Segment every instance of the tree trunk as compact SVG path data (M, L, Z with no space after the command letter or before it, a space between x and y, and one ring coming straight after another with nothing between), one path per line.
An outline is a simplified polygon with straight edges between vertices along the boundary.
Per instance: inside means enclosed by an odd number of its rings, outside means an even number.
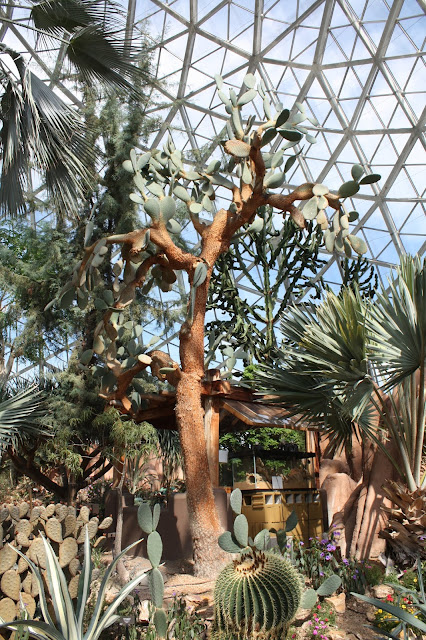
M176 389L176 415L184 461L185 477L187 492L188 513L192 538L194 559L194 573L199 576L214 577L229 558L218 546L218 537L222 531L215 503L209 466L204 428L204 411L202 407L202 380L204 376L204 320L207 291L209 278L197 290L193 325L189 327L184 325L181 331L180 342L181 376Z

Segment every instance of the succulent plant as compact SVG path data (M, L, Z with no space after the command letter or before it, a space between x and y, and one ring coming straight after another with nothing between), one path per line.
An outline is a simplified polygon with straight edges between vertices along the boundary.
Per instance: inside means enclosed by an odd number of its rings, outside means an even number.
M304 592L301 603L301 607L305 609L312 609L315 605L319 596L327 597L330 596L341 586L342 582L341 578L336 574L332 574L324 580L324 582L320 585L318 589L308 589Z
M3 621L0 628L5 628L15 631L26 630L31 637L46 640L97 640L104 629L120 619L115 613L121 603L144 577L145 573L134 578L120 590L113 602L103 611L104 600L108 581L118 561L134 546L140 542L140 540L130 545L119 554L107 569L100 586L92 617L85 632L83 626L86 605L90 590L93 565L91 559L91 552L88 522L84 524L84 557L81 575L73 578L78 585L78 596L75 608L67 584L65 575L50 543L43 537L47 569L47 582L53 607L56 624L55 625L49 611L42 575L35 564L18 549L17 552L29 565L38 584L40 596L40 606L43 620L26 619ZM12 606L8 610L0 605L0 610L11 616L13 612Z
M0 532L1 538L0 559L0 616L4 617L1 612L6 611L10 614L14 607L15 612L11 619L20 616L21 600L31 598L30 609L37 604L39 588L28 563L20 551L25 553L34 564L43 570L47 569L47 559L42 534L49 539L55 552L59 557L59 561L71 590L75 592L76 580L72 581L80 572L79 554L83 546L86 528L88 529L89 539L94 539L99 530L109 528L113 518L105 518L100 524L97 518L90 518L90 510L83 505L78 514L75 508L60 504L50 504L45 507L35 507L31 509L27 502L23 502L18 505L3 505L0 509Z
M215 610L213 629L214 639L223 640L229 638L240 639L262 638L269 639L280 638L284 635L300 604L303 591L303 580L291 563L267 549L269 542L269 531L265 529L258 533L253 541L248 535L248 521L241 512L242 504L242 492L238 489L231 493L230 505L236 515L232 534L228 531L219 536L219 544L222 549L230 553L236 553L240 555L222 570L217 579L214 592Z
M153 620L158 638L165 638L167 635L168 625L166 612L163 607L164 583L163 577L159 569L163 548L161 537L156 530L159 521L160 513L160 504L155 504L153 510L147 503L143 503L139 506L138 513L138 521L139 525L144 532L148 534L147 543L147 551L148 559L153 567L148 573L148 581L152 602L155 608L153 616Z
M240 638L261 637L266 638L281 638L295 615L300 603L303 589L300 575L290 563L274 553L250 549L241 553L239 558L226 566L218 576L214 590L215 610L214 630L227 636L231 635Z

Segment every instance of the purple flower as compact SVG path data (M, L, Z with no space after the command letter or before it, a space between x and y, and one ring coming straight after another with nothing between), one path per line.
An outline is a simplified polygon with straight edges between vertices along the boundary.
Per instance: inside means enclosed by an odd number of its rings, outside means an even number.
M323 572L319 572L320 577L323 577L324 575L324 573Z
M299 544L300 546L304 546L304 542L302 541L300 541Z
M321 552L320 555L321 558L324 557L325 553L324 555L324 552Z
M349 561L345 558L344 557L343 562L345 565L349 565Z
M322 545L324 545L328 543L328 539L324 538L320 541L321 546Z
M329 554L328 553L325 557L325 560L329 561L330 559L331 561L332 556Z
M334 551L336 550L336 546L332 544L328 544L326 548L328 552L329 551Z

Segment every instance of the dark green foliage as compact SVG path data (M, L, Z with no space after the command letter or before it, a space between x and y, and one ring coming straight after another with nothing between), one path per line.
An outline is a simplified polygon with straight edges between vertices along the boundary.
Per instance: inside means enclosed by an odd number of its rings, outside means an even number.
M21 223L19 233L5 223L0 230L0 290L3 303L0 318L1 357L12 356L12 362L16 356L21 356L31 363L38 363L50 352L55 351L63 344L65 335L72 336L82 321L82 315L79 309L50 308L46 313L44 308L59 288L65 284L69 271L69 266L76 258L76 245L72 242L73 235L68 229L53 229L47 225L39 225L37 233L27 225ZM3 376L7 378L7 360L0 363L4 367Z
M313 282L315 276L326 263L318 258L320 242L320 229L312 230L312 224L306 236L291 220L285 220L280 228L275 228L273 212L269 207L258 213L264 224L260 230L240 233L228 252L222 255L216 263L211 280L207 305L207 310L217 310L221 318L206 324L206 333L221 337L224 342L230 341L234 346L243 346L250 359L262 360L272 356L278 347L275 325L289 302L308 287L312 287L315 297L319 297L323 281ZM244 292L239 285L240 280L259 293L259 300L254 304L246 298ZM229 319L223 320L223 316L229 314Z

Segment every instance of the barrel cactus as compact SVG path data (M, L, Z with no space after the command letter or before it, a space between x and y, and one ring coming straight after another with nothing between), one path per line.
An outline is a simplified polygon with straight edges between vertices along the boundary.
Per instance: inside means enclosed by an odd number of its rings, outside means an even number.
M267 530L260 532L253 541L248 536L248 527L246 518L241 512L241 491L235 490L231 497L231 505L237 516L235 520L233 533L225 532L219 539L220 546L226 551L240 554L222 570L217 579L214 592L215 612L213 628L213 637L217 640L236 640L261 638L269 640L285 637L286 632L300 605L303 591L303 582L301 576L293 566L279 555L266 549L269 534Z

